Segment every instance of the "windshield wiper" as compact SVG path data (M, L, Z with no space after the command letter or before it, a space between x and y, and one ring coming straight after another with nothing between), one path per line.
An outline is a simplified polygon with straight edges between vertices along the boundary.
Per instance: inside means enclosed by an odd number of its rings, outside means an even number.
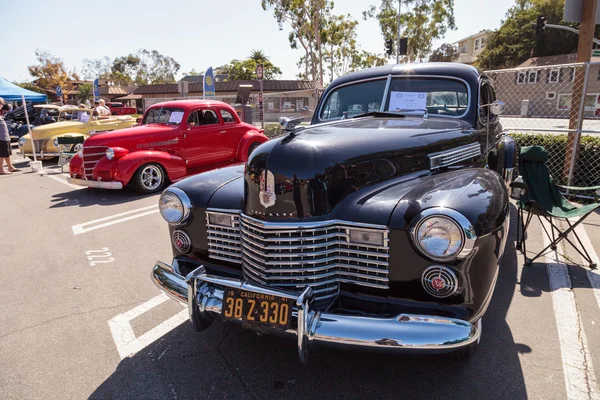
M403 114L396 112L387 111L387 112L378 111L374 111L372 112L368 112L355 115L354 115L348 118L355 118L371 116L376 117L390 117L399 118L403 118L407 117ZM342 119L346 119L343 116Z

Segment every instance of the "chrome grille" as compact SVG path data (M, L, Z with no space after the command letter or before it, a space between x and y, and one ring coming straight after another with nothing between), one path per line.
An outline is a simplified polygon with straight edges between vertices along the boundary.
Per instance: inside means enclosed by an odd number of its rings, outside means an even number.
M45 140L43 139L39 140L35 140L33 141L35 154L36 153L40 153L43 149L43 144Z
M481 145L478 143L474 143L469 145L459 147L442 152L429 155L430 163L430 169L445 167L481 155Z
M85 178L88 179L93 180L93 170L98 161L105 156L106 149L109 147L105 146L86 146L84 143L83 152L83 164L85 171Z
M242 244L242 261L244 276L249 280L268 286L272 286L301 291L308 285L314 288L317 303L322 304L337 296L341 282L383 289L387 289L389 280L388 275L388 229L360 226L342 221L329 221L323 224L304 224L300 227L291 223L281 224L266 223L241 215L240 220L240 228ZM350 229L373 230L383 233L384 246L356 244L348 242Z
M239 221L239 210L212 210L207 212L206 218L208 239L209 257L219 260L240 264L242 263L240 234ZM223 214L232 216L232 226L223 226L210 223L210 214Z

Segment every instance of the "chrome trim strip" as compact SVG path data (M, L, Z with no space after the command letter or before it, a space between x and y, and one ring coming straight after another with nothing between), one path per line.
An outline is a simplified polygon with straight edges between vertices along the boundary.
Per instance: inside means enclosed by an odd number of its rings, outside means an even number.
M390 73L387 78L386 85L384 89L384 92L380 108L380 112L384 112L385 110L385 106L387 98L388 92L389 94L389 89L391 84L392 76Z
M462 146L448 150L440 152L428 154L430 162L430 170L449 166L456 163L481 155L481 143L473 143L471 144Z
M425 257L435 261L443 262L455 259L462 259L471 253L477 238L474 228L468 219L462 214L452 209L444 207L432 207L422 211L411 220L409 227L410 235L416 247ZM436 258L429 255L422 249L417 239L416 234L420 225L427 219L436 216L445 217L451 219L461 227L463 246L461 250L457 254L450 257L440 258Z
M307 232L307 229L314 228L322 228L334 225L342 225L350 227L371 228L377 230L384 230L388 231L388 226L382 225L368 224L334 219L317 222L296 222L298 221L281 223L275 222L266 222L248 216L244 214L240 214L241 219L265 229L283 229L288 231L280 231L283 232L296 232L301 229L303 232Z

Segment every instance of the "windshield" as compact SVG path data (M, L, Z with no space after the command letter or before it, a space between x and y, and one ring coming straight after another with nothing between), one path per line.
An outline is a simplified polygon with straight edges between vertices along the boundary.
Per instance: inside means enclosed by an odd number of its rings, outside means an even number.
M156 107L148 110L144 116L142 124L158 124L179 125L183 119L184 111L183 109L170 107Z
M59 121L69 121L73 120L78 121L84 121L84 122L89 120L89 114L87 111L75 109L71 109L71 110L62 111L59 116Z
M468 90L465 84L460 81L452 79L421 77L417 78L409 77L398 77L392 79L383 111L405 111L426 109L428 113L443 116L464 116L468 107ZM333 90L328 96L321 110L320 119L325 120L340 118L346 113L348 117L368 112L381 111L381 103L385 89L386 79L381 79L344 86Z

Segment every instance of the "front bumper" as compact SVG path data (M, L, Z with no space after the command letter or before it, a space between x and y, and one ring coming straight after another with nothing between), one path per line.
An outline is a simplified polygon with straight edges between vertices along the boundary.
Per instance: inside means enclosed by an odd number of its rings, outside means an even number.
M36 154L35 154L37 158L54 157L59 157L61 153L57 152L36 152ZM33 157L33 152L29 151L30 152L24 151L26 152L21 151L21 152L24 156Z
M179 274L176 262L173 266L158 261L153 269L152 280L164 292L172 298L188 305L190 320L198 330L204 330L221 314L224 288L241 288L249 291L280 296L294 299L297 309L292 313L298 327L284 332L278 330L261 328L261 332L269 334L295 336L298 343L298 351L301 362L307 362L309 348L322 346L347 348L364 349L371 351L406 352L410 351L436 353L451 352L467 346L478 340L480 335L479 326L460 319L426 315L400 314L392 318L384 317L379 318L321 312L312 308L313 293L309 286L301 295L262 286L236 279L208 275L202 265L185 277Z
M114 189L118 190L123 188L123 183L116 181L97 181L81 179L71 178L73 177L67 177L67 182L73 184L77 185L97 188L108 189Z

